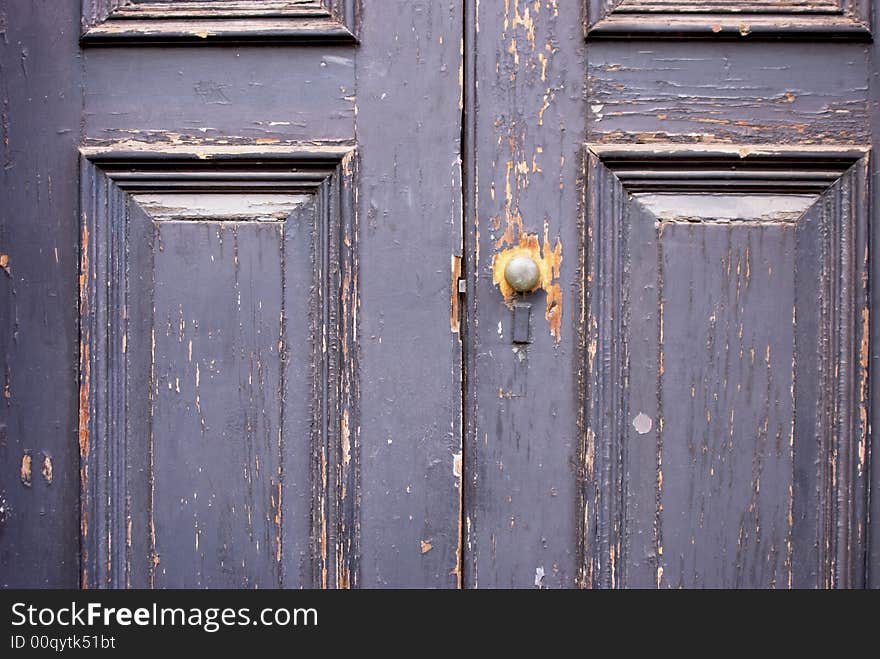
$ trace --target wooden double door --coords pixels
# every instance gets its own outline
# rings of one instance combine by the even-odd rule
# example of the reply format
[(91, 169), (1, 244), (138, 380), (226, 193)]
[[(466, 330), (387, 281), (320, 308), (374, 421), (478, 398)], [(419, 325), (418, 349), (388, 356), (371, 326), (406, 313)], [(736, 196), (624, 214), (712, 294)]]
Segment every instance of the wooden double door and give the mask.
[[(872, 461), (873, 372), (877, 357), (872, 148), (880, 115), (869, 0), (188, 0), (3, 0), (0, 4), (0, 158), (0, 282), (4, 397), (0, 403), (0, 581), (4, 587), (862, 587), (880, 584), (876, 461)], [(513, 263), (534, 275), (525, 292), (514, 290)]]

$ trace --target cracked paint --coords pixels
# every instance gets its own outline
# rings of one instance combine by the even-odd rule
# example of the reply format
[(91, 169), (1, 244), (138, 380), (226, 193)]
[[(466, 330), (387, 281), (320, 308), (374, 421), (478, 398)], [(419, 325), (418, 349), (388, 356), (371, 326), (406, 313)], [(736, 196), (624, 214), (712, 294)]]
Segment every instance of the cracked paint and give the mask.
[(562, 308), (562, 289), (559, 281), (562, 258), (562, 241), (557, 237), (555, 245), (551, 245), (548, 235), (549, 227), (545, 223), (543, 241), (535, 234), (521, 233), (518, 244), (495, 254), (493, 260), (493, 283), (499, 287), (508, 306), (512, 308), (513, 302), (517, 294), (506, 281), (504, 273), (508, 263), (517, 256), (525, 256), (531, 258), (539, 266), (540, 280), (537, 288), (546, 292), (545, 315), (550, 333), (558, 344), (561, 338)]

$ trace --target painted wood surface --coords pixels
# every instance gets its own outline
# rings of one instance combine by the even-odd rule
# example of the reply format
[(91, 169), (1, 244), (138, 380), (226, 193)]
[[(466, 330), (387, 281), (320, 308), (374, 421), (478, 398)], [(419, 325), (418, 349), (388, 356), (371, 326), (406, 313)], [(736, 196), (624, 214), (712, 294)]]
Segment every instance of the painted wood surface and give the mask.
[[(29, 255), (3, 257), (6, 274), (28, 275), (27, 262), (69, 269), (51, 277), (50, 297), (68, 299), (67, 307), (28, 295), (34, 327), (18, 358), (11, 333), (7, 372), (38, 351), (50, 383), (23, 387), (10, 421), (16, 489), (4, 484), (4, 582), (10, 585), (312, 587), (403, 586), (455, 587), (459, 582), (460, 517), (460, 336), (452, 327), (449, 301), (459, 294), (449, 266), (452, 253), (460, 255), (461, 13), (456, 3), (381, 3), (359, 13), (352, 2), (84, 3), (84, 38), (77, 49), (80, 19), (34, 3), (32, 12), (3, 6), (4, 56), (4, 130), (12, 215), (3, 214), (10, 245), (35, 224), (32, 202), (39, 198), (51, 220)], [(68, 54), (34, 78), (30, 46), (59, 33)], [(36, 165), (12, 171), (16, 157), (26, 166), (28, 135), (37, 132), (52, 140), (37, 157), (56, 164), (44, 175)], [(52, 404), (46, 427), (21, 430), (27, 418)], [(82, 214), (77, 211), (76, 143), (82, 144)], [(27, 106), (69, 93), (47, 115)], [(278, 195), (308, 199), (291, 214)], [(82, 292), (77, 326), (75, 288)], [(156, 49), (154, 42), (188, 42)], [(8, 294), (25, 291), (25, 279)], [(355, 43), (361, 27), (370, 36)]]
[[(581, 266), (578, 255), (582, 227), (579, 222), (583, 190), (578, 181), (586, 116), (584, 97), (585, 48), (577, 3), (544, 2), (470, 3), (473, 18), (466, 36), (472, 56), (469, 76), (474, 82), (466, 111), (472, 113), (474, 127), (471, 135), (467, 259), (468, 287), (467, 363), (465, 471), (466, 586), (476, 587), (572, 587), (577, 583), (579, 547), (576, 516), (578, 440), (577, 355), (580, 297), (576, 282)], [(503, 289), (503, 262), (521, 252), (535, 259), (543, 268), (542, 286), (525, 301), (531, 302), (531, 344), (513, 344), (513, 305), (516, 299), (509, 288)]]
[[(643, 149), (633, 150), (597, 150), (588, 163), (589, 269), (586, 396), (588, 400), (585, 507), (586, 533), (597, 541), (585, 554), (584, 577), (602, 586), (669, 587), (849, 587), (863, 584), (867, 426), (867, 197), (864, 153), (780, 151), (746, 158), (732, 150)], [(787, 196), (789, 212), (774, 211), (781, 203)], [(718, 213), (727, 205), (740, 213)]]
[(275, 43), (356, 42), (356, 4), (354, 0), (219, 0), (178, 1), (82, 0), (82, 40), (87, 43), (172, 43), (225, 41)]
[[(792, 5), (762, 18), (774, 24), (769, 33), (812, 44), (762, 41), (756, 29), (752, 44), (729, 44), (723, 27), (709, 38), (659, 24), (674, 17), (644, 3), (616, 3), (613, 12), (652, 26), (629, 34), (587, 34), (586, 53), (561, 26), (575, 22), (579, 12), (560, 3), (510, 2), (503, 11), (474, 3), (473, 106), (472, 191), (467, 275), (475, 282), (468, 321), (466, 481), (469, 586), (854, 587), (865, 584), (868, 317), (865, 300), (869, 118), (867, 46), (827, 42), (833, 35), (807, 14), (847, 22), (865, 39), (866, 29), (851, 7)], [(510, 339), (512, 298), (500, 271), (512, 252), (529, 254), (552, 277), (522, 301), (547, 311), (562, 307), (561, 340), (555, 344), (551, 317), (533, 313), (534, 343), (519, 346)], [(748, 277), (769, 278), (745, 299), (736, 259), (776, 263)], [(822, 311), (802, 311), (792, 326), (791, 309), (806, 300), (838, 300)], [(586, 118), (586, 145), (568, 141), (570, 126)], [(752, 347), (763, 341), (763, 371), (749, 370)], [(713, 6), (693, 21), (713, 21), (735, 7)], [(604, 175), (589, 163), (593, 149), (610, 168)], [(565, 436), (581, 409), (573, 448)], [(587, 69), (584, 93), (575, 72)], [(786, 427), (789, 446), (774, 443)], [(638, 40), (650, 36), (676, 37), (670, 41)], [(567, 329), (581, 342), (567, 345)], [(812, 153), (801, 162), (798, 148)]]
[(350, 307), (357, 262), (353, 199), (356, 159), (353, 151), (302, 153), (292, 161), (287, 154), (213, 154), (214, 163), (170, 151), (123, 155), (94, 148), (83, 151), (83, 346), (81, 373), (83, 459), (81, 468), (83, 584), (92, 587), (320, 587), (348, 585), (357, 575), (354, 531), (357, 466), (356, 344)]
[[(878, 6), (866, 0), (582, 0), (362, 0), (88, 0), (69, 2), (0, 3), (0, 148), (4, 165), (0, 204), (3, 388), (0, 421), (0, 585), (54, 587), (878, 587), (880, 467), (870, 429), (876, 425), (877, 306), (874, 199), (878, 47), (870, 41)], [(540, 274), (536, 292), (516, 295), (503, 272), (516, 255), (534, 259)]]
[[(869, 287), (869, 296), (871, 308), (869, 373), (872, 381), (869, 390), (871, 404), (870, 410), (871, 431), (867, 448), (870, 484), (869, 518), (870, 524), (866, 531), (868, 547), (866, 559), (866, 582), (869, 588), (880, 588), (880, 527), (876, 522), (880, 517), (880, 498), (876, 494), (880, 488), (880, 461), (877, 457), (880, 453), (873, 430), (878, 427), (876, 412), (880, 407), (880, 388), (874, 384), (874, 375), (880, 367), (880, 324), (874, 316), (874, 309), (880, 308), (880, 288), (872, 283)], [(877, 183), (878, 167), (876, 157), (871, 157), (869, 164), (869, 174), (872, 209), (877, 209)], [(872, 153), (876, 153), (880, 145), (880, 117), (877, 112), (871, 112), (870, 119)], [(871, 107), (876, 108), (880, 102), (880, 86), (876, 75), (869, 75), (869, 96)], [(875, 42), (871, 45), (868, 62), (872, 72), (880, 66), (880, 46)], [(870, 260), (870, 272), (871, 282), (880, 281), (880, 260), (875, 258)], [(877, 222), (872, 220), (869, 233), (870, 245), (880, 245), (880, 236)], [(870, 15), (875, 26), (880, 24), (880, 5), (872, 1)]]
[(77, 3), (35, 2), (0, 3), (0, 157), (3, 163), (0, 190), (0, 324), (0, 351), (3, 361), (2, 399), (0, 403), (0, 509), (0, 586), (75, 588), (79, 583), (77, 399), (77, 361), (78, 319), (76, 298), (79, 243), (77, 224), (78, 189), (76, 148), (79, 138), (82, 68), (75, 27), (79, 21)]
[(870, 39), (870, 0), (702, 0), (698, 2), (683, 2), (679, 0), (587, 0), (587, 34), (592, 38), (667, 38), (759, 40), (769, 38), (803, 40), (855, 40), (866, 41)]
[(361, 587), (456, 587), (460, 581), (460, 540), (461, 368), (461, 338), (449, 313), (458, 283), (453, 281), (454, 258), (461, 253), (461, 125), (462, 9), (459, 0), (424, 1), (398, 0), (364, 4), (358, 62), (357, 142), (362, 162), (359, 193), (362, 265), (360, 280), (361, 420)]

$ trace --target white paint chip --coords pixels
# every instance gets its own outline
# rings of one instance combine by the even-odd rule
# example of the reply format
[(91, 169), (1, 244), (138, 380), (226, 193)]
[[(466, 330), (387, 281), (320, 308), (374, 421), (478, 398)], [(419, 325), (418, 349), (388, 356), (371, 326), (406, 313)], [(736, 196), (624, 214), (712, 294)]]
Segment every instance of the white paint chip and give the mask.
[(341, 66), (352, 67), (354, 66), (354, 62), (352, 58), (348, 57), (333, 56), (325, 55), (322, 61), (333, 64)]
[(545, 574), (544, 566), (538, 566), (535, 571), (535, 576), (534, 585), (539, 588), (542, 587)]
[(644, 413), (640, 412), (633, 420), (632, 424), (635, 430), (640, 434), (645, 434), (651, 431), (653, 424), (652, 418)]

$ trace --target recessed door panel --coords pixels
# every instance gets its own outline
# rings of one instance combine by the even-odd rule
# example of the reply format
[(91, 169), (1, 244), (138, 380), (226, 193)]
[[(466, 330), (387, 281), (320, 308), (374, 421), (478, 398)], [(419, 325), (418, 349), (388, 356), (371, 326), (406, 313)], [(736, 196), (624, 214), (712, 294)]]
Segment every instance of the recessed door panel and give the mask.
[(351, 303), (355, 244), (352, 205), (354, 153), (304, 153), (299, 160), (229, 154), (212, 164), (172, 153), (131, 156), (85, 152), (82, 306), (84, 314), (80, 439), (83, 452), (84, 582), (91, 586), (268, 588), (346, 585), (351, 581), (351, 519), (355, 512), (357, 407), (352, 395)]
[(587, 486), (585, 519), (596, 521), (585, 529), (598, 540), (586, 556), (586, 571), (604, 585), (647, 587), (823, 587), (861, 584), (865, 494), (867, 343), (867, 217), (864, 161), (855, 153), (784, 153), (751, 157), (708, 150), (598, 150), (590, 156), (588, 208), (592, 241), (589, 250), (587, 381)]

